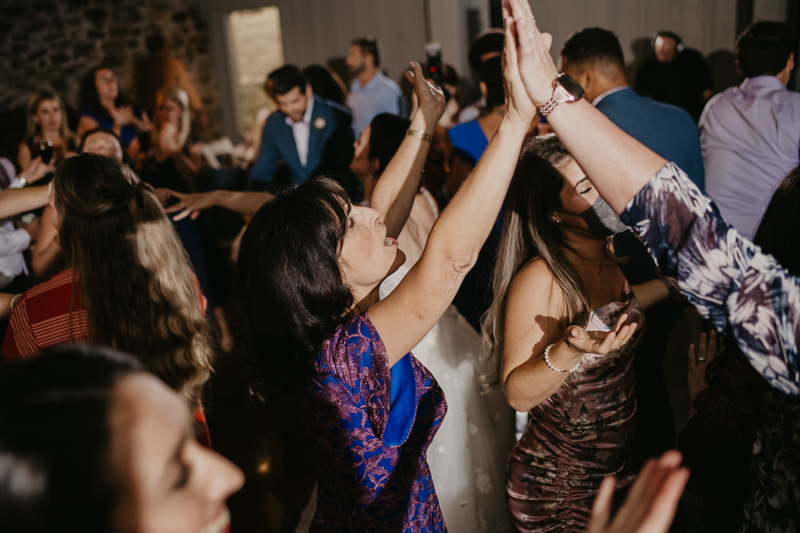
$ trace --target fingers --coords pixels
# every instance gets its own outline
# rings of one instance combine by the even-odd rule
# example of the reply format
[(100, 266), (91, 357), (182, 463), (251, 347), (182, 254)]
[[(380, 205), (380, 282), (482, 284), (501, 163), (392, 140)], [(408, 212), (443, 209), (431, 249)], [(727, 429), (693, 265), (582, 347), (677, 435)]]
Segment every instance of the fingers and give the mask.
[(718, 351), (718, 336), (716, 330), (712, 329), (709, 333), (707, 346), (706, 350), (706, 354), (707, 362), (711, 362), (712, 360), (716, 358)]
[(592, 508), (591, 517), (586, 533), (602, 533), (605, 529), (609, 521), (611, 505), (616, 484), (616, 480), (614, 476), (608, 476), (602, 481), (594, 503)]
[[(549, 52), (550, 49), (552, 45), (553, 39), (552, 35), (546, 32), (542, 33), (539, 33), (540, 36), (547, 51)], [(537, 32), (538, 34), (538, 29)]]
[(165, 212), (169, 214), (172, 213), (185, 209), (185, 207), (182, 202), (179, 202), (171, 206), (165, 208)]
[(688, 350), (688, 365), (690, 378), (693, 375), (696, 369), (696, 357), (695, 352), (696, 352), (694, 344), (690, 344)]
[[(188, 216), (194, 214), (193, 211), (187, 208), (184, 208), (181, 212), (171, 218), (175, 221), (179, 221), (182, 220)], [(197, 218), (198, 217), (194, 216), (192, 218), (193, 220)]]
[(698, 350), (697, 363), (707, 362), (707, 349), (708, 337), (705, 332), (700, 335)]

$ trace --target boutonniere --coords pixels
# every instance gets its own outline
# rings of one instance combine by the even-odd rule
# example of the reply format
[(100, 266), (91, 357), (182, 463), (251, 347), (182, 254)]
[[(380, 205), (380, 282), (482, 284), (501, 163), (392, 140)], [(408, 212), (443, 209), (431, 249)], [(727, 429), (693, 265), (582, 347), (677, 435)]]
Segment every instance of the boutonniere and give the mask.
[(317, 130), (321, 130), (325, 128), (327, 123), (326, 124), (326, 120), (322, 117), (318, 117), (314, 122), (314, 126)]

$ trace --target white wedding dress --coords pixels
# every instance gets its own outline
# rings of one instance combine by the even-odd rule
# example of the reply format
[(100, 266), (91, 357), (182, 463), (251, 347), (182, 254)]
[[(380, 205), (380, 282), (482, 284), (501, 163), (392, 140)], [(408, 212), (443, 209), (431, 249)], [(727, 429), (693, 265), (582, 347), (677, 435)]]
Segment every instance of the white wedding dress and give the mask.
[[(438, 497), (448, 530), (455, 532), (511, 532), (505, 500), (505, 478), (510, 454), (515, 442), (515, 415), (499, 387), (486, 394), (482, 393), (478, 380), (481, 374), (478, 358), (481, 338), (452, 304), (431, 331), (411, 352), (433, 374), (444, 392), (448, 407), (447, 414), (428, 451), (427, 456)], [(416, 198), (409, 221), (398, 239), (400, 249), (422, 250), (436, 214), (432, 197), (424, 190)], [(398, 271), (384, 281), (380, 289), (381, 299), (389, 294), (411, 268), (403, 264)]]

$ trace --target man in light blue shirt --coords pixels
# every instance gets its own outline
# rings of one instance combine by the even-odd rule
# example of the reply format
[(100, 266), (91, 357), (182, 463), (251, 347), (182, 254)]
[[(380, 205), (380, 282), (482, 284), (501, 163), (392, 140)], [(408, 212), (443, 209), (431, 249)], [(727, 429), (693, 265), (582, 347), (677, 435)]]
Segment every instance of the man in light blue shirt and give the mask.
[(353, 128), (357, 139), (361, 131), (369, 125), (374, 117), (381, 113), (388, 113), (405, 117), (407, 113), (405, 100), (399, 87), (396, 83), (385, 76), (379, 68), (380, 64), (380, 58), (376, 41), (370, 37), (354, 40), (346, 60), (346, 64), (350, 73), (354, 77), (347, 100), (347, 104), (353, 114)]
[(730, 88), (709, 101), (699, 121), (700, 136), (706, 171), (706, 192), (714, 200), (724, 220), (733, 226), (747, 239), (752, 239), (756, 228), (776, 187), (787, 173), (800, 164), (800, 94), (786, 90), (786, 85), (795, 63), (793, 52), (794, 35), (790, 28), (782, 23), (765, 21), (752, 24), (738, 38), (736, 47), (737, 67), (746, 78), (740, 86)]

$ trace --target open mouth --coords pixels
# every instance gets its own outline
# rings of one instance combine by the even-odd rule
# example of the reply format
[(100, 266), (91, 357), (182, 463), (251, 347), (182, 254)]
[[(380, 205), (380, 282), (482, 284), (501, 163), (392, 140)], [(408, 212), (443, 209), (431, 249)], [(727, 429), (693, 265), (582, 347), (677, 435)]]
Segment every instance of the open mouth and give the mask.
[(390, 237), (386, 237), (384, 241), (384, 246), (397, 246), (397, 244), (398, 244), (396, 239)]
[(230, 519), (230, 513), (228, 509), (224, 508), (217, 519), (216, 519), (202, 530), (202, 533), (225, 533), (229, 531)]

